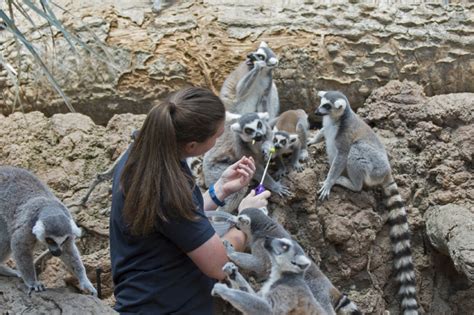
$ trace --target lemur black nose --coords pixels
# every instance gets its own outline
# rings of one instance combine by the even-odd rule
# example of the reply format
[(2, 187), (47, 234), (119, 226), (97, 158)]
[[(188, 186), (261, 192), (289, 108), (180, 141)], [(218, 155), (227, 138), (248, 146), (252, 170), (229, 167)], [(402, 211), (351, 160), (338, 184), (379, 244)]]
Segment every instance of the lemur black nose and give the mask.
[(254, 138), (255, 141), (261, 141), (262, 139), (262, 135), (260, 134), (256, 134)]

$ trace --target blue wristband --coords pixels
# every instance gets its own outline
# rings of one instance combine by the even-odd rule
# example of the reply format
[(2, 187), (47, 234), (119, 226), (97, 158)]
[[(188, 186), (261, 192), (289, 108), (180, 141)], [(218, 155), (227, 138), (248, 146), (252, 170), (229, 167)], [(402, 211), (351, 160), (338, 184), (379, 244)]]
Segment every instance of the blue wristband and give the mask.
[(225, 205), (225, 202), (222, 201), (218, 199), (215, 193), (214, 184), (211, 184), (210, 188), (209, 186), (209, 194), (211, 198), (216, 205), (221, 207)]

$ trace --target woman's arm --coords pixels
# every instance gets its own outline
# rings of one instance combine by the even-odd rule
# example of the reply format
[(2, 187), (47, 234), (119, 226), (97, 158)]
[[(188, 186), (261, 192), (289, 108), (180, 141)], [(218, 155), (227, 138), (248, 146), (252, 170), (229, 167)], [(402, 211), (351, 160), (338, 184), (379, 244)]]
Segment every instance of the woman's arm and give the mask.
[(209, 277), (219, 280), (223, 280), (226, 276), (222, 270), (224, 264), (229, 261), (226, 250), (222, 242), (223, 239), (229, 241), (237, 251), (243, 251), (245, 247), (246, 237), (244, 233), (237, 229), (232, 228), (228, 233), (224, 235), (222, 239), (216, 234), (203, 244), (187, 254), (204, 274), (205, 274)]
[[(223, 202), (227, 196), (242, 189), (250, 183), (255, 171), (255, 164), (252, 157), (242, 157), (241, 159), (228, 167), (222, 174), (218, 181), (214, 185), (215, 193), (219, 201)], [(217, 204), (212, 199), (208, 191), (203, 194), (204, 204), (204, 210), (214, 210), (217, 208)]]

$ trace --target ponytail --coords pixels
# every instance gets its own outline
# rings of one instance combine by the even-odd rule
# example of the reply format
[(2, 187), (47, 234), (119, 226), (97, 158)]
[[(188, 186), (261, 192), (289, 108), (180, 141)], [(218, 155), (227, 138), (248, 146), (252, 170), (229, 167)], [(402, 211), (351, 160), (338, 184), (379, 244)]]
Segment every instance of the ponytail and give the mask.
[(132, 147), (121, 177), (121, 183), (125, 197), (125, 202), (123, 210), (123, 217), (132, 235), (145, 235), (154, 231), (159, 221), (167, 221), (174, 218), (195, 219), (195, 212), (197, 205), (193, 203), (192, 192), (193, 179), (183, 170), (180, 161), (183, 146), (192, 141), (203, 142), (216, 133), (220, 122), (224, 119), (225, 115), (224, 107), (220, 99), (207, 89), (197, 88), (192, 87), (179, 92), (160, 104), (151, 109)]

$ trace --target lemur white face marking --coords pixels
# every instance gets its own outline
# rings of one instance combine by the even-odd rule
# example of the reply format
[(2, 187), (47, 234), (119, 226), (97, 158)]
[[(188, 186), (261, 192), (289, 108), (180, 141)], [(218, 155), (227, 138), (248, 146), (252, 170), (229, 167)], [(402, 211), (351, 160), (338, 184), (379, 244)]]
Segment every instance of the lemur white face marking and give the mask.
[(248, 56), (252, 62), (259, 61), (264, 61), (266, 64), (266, 66), (272, 68), (277, 66), (278, 64), (278, 59), (275, 55), (274, 53), (268, 46), (265, 42), (261, 42), (261, 43), (258, 49), (254, 52), (249, 54)]
[(275, 132), (273, 138), (273, 143), (275, 150), (279, 151), (280, 150), (285, 150), (290, 148), (292, 142), (289, 135), (285, 132)]
[(345, 108), (347, 105), (346, 101), (343, 99), (337, 99), (334, 104), (335, 106), (335, 108), (340, 109), (345, 109)]
[(317, 94), (321, 96), (321, 100), (320, 105), (317, 110), (316, 114), (321, 116), (328, 115), (333, 113), (337, 113), (337, 115), (340, 115), (345, 109), (347, 105), (347, 101), (342, 98), (337, 98), (334, 102), (329, 99), (328, 100), (325, 96), (327, 92), (322, 93), (321, 91)]
[(318, 94), (319, 97), (323, 98), (324, 96), (327, 92), (325, 91), (319, 91)]
[(243, 118), (237, 122), (231, 125), (231, 130), (239, 134), (240, 138), (245, 142), (252, 142), (252, 143), (261, 141), (265, 140), (265, 135), (267, 131), (264, 122), (268, 117), (268, 113), (257, 113), (257, 118), (249, 120), (248, 116)]
[(311, 263), (311, 262), (305, 255), (303, 251), (299, 245), (292, 240), (284, 238), (279, 238), (272, 239), (270, 238), (265, 241), (265, 247), (269, 252), (272, 259), (278, 266), (279, 271), (282, 272), (286, 271), (289, 272), (300, 273), (307, 269)]
[(43, 223), (41, 220), (37, 220), (32, 230), (32, 232), (40, 242), (45, 242), (45, 228)]
[(276, 66), (278, 63), (278, 59), (274, 57), (272, 57), (268, 60), (268, 64), (271, 66)]

